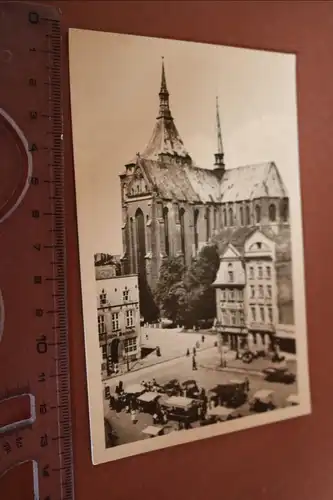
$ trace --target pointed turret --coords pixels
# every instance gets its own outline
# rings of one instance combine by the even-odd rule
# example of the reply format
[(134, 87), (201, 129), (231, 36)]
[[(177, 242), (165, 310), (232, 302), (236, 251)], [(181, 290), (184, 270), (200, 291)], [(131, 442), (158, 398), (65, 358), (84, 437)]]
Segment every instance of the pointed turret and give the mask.
[(164, 59), (162, 56), (162, 69), (161, 82), (161, 86), (159, 94), (159, 114), (158, 118), (172, 119), (171, 110), (170, 112), (169, 103), (169, 93), (167, 89), (167, 88), (164, 63)]
[(222, 175), (225, 169), (224, 158), (224, 154), (222, 138), (220, 119), (219, 110), (219, 106), (218, 97), (216, 97), (216, 118), (217, 140), (217, 153), (215, 153), (215, 170), (216, 170), (220, 171)]
[(162, 58), (161, 84), (159, 94), (159, 112), (151, 138), (141, 156), (144, 158), (155, 160), (168, 158), (169, 161), (173, 159), (178, 162), (184, 162), (188, 164), (192, 162), (191, 158), (184, 146), (183, 142), (175, 125), (171, 112), (169, 102), (169, 93), (167, 88), (165, 67), (164, 64), (164, 58)]

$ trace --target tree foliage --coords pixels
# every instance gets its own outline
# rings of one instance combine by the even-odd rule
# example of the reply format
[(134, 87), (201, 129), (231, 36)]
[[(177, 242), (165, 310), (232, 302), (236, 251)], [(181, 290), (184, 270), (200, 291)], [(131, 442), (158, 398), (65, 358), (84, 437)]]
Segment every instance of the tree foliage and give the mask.
[(197, 325), (199, 321), (214, 318), (216, 314), (215, 290), (211, 287), (219, 267), (219, 257), (217, 247), (210, 245), (203, 248), (200, 252), (196, 260), (186, 269), (183, 264), (182, 259), (173, 257), (165, 260), (161, 267), (160, 274), (155, 294), (155, 299), (159, 307), (161, 315), (171, 320), (175, 323), (189, 327)]

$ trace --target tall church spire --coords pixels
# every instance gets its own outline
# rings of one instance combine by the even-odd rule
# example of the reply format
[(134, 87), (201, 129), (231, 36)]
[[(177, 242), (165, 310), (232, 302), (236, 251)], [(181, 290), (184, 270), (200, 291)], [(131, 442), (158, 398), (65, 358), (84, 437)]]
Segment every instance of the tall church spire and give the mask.
[(222, 138), (220, 119), (219, 110), (219, 106), (218, 97), (216, 97), (216, 118), (217, 140), (217, 153), (215, 153), (215, 166), (220, 169), (224, 170), (225, 166), (224, 161), (224, 154)]
[(159, 95), (159, 114), (158, 118), (163, 118), (172, 119), (171, 113), (169, 105), (169, 93), (167, 89), (167, 88), (164, 63), (164, 59), (162, 56), (162, 64), (161, 85)]
[(169, 103), (169, 93), (167, 87), (164, 63), (164, 59), (162, 56), (162, 62), (161, 81), (159, 94), (159, 111), (151, 138), (141, 155), (142, 159), (161, 160), (166, 162), (174, 161), (178, 164), (191, 164), (192, 160), (184, 145), (171, 114)]

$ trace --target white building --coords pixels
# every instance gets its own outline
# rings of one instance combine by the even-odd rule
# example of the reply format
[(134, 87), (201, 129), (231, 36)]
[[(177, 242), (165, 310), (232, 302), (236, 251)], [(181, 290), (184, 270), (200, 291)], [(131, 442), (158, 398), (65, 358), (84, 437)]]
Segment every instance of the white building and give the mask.
[(96, 279), (97, 300), (98, 330), (102, 364), (102, 377), (110, 375), (112, 367), (122, 365), (129, 369), (133, 361), (140, 358), (140, 317), (138, 275), (125, 275)]
[(278, 341), (283, 350), (295, 352), (295, 333), (294, 328), (290, 241), (289, 232), (285, 229), (278, 234), (267, 228), (241, 228), (230, 234), (226, 234), (221, 246), (220, 261), (220, 266), (215, 280), (217, 313), (216, 323), (217, 331), (222, 335), (224, 343), (228, 344), (233, 349), (241, 348), (246, 344), (251, 348), (262, 350), (269, 350)]

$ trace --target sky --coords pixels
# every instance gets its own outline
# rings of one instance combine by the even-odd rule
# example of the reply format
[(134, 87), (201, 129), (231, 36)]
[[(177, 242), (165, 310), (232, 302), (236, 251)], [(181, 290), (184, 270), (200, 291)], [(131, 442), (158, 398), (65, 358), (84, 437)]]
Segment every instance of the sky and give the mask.
[(292, 212), (294, 203), (298, 203), (299, 189), (296, 88), (296, 59), (294, 55), (205, 44), (81, 30), (70, 30), (70, 69), (71, 103), (77, 204), (79, 229), (89, 241), (90, 251), (115, 254), (122, 254), (120, 188), (119, 175), (137, 152), (141, 152), (150, 139), (158, 112), (158, 96), (161, 78), (161, 60), (163, 55), (172, 114), (185, 146), (198, 166), (212, 169), (217, 148), (216, 119), (216, 97), (218, 95), (226, 168), (269, 161), (275, 161), (289, 193)]

